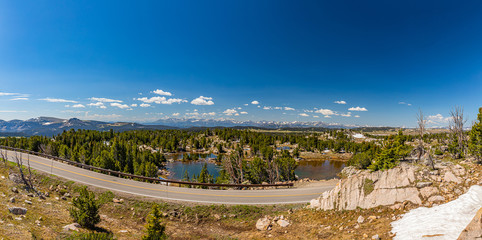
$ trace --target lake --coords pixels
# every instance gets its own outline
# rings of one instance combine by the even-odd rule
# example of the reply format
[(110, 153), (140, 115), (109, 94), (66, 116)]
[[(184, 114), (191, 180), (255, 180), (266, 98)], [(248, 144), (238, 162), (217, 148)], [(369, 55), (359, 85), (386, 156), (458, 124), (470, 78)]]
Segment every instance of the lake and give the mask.
[[(315, 180), (321, 180), (328, 179), (337, 178), (337, 174), (345, 167), (345, 163), (338, 161), (325, 160), (323, 161), (301, 161), (294, 173), (301, 179), (305, 178), (309, 178)], [(169, 179), (181, 180), (184, 176), (184, 172), (187, 170), (190, 177), (191, 178), (193, 174), (199, 175), (200, 171), (206, 162), (209, 173), (215, 177), (219, 176), (219, 172), (222, 168), (221, 166), (213, 163), (208, 162), (205, 158), (198, 161), (184, 161), (167, 162), (166, 169), (171, 172)], [(212, 156), (207, 157), (211, 158)]]

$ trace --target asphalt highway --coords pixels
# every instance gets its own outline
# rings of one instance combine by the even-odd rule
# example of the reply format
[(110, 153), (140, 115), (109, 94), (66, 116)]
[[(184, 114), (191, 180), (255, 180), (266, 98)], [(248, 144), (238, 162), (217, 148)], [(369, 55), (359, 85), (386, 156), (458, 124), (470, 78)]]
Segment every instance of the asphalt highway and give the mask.
[[(186, 188), (149, 183), (126, 179), (95, 172), (34, 155), (22, 153), (23, 164), (27, 166), (27, 159), (29, 159), (31, 168), (40, 171), (51, 174), (79, 183), (106, 189), (113, 191), (126, 193), (140, 196), (177, 201), (184, 201), (198, 203), (223, 204), (279, 204), (308, 203), (310, 200), (318, 197), (325, 191), (331, 190), (335, 185), (332, 183), (322, 184), (316, 187), (288, 188), (257, 190), (214, 190), (208, 189)], [(13, 151), (7, 151), (9, 161), (15, 162), (15, 155), (21, 154)]]

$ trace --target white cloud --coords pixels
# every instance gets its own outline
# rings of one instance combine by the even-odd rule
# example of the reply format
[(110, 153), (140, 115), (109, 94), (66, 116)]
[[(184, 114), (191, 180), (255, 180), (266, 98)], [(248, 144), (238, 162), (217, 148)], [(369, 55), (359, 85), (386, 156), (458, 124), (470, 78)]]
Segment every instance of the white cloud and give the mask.
[(403, 105), (412, 106), (412, 104), (401, 101), (402, 102), (397, 103)]
[(271, 110), (272, 108), (268, 106), (264, 106), (263, 109), (266, 110)]
[(24, 113), (28, 111), (24, 111), (12, 110), (0, 110), (0, 113)]
[(173, 98), (169, 99), (166, 99), (166, 97), (162, 97), (156, 96), (158, 97), (153, 97), (149, 98), (145, 97), (135, 99), (143, 102), (146, 103), (167, 104), (170, 105), (173, 103), (180, 103), (187, 102), (186, 100), (182, 99)]
[(349, 112), (345, 114), (340, 114), (341, 116), (346, 117), (351, 117), (351, 112)]
[(14, 93), (0, 92), (0, 96), (7, 96), (20, 95), (18, 93)]
[(86, 107), (82, 104), (76, 104), (71, 107), (75, 108), (84, 108)]
[(357, 106), (358, 107), (352, 107), (347, 110), (351, 111), (368, 111), (365, 107), (361, 107)]
[(289, 111), (293, 111), (296, 109), (289, 107), (285, 107), (284, 110)]
[(90, 103), (86, 105), (91, 106), (98, 107), (104, 109), (106, 108), (106, 107), (103, 102), (97, 102), (95, 103)]
[(356, 118), (357, 118), (361, 117), (358, 115), (353, 116)]
[(344, 104), (342, 105), (346, 104), (346, 101), (340, 100), (339, 101), (335, 101), (334, 103), (339, 104)]
[(248, 114), (248, 112), (242, 111), (244, 112), (240, 112), (240, 114)]
[(208, 113), (203, 113), (203, 115), (214, 116), (217, 114), (214, 112), (210, 112)]
[(207, 97), (201, 96), (191, 101), (191, 104), (196, 105), (214, 105), (214, 102), (212, 101), (212, 97)]
[(226, 109), (223, 113), (229, 116), (236, 114), (238, 112), (234, 109)]
[(320, 113), (326, 116), (335, 115), (337, 114), (333, 111), (329, 109), (319, 109), (314, 112), (319, 113)]
[(172, 93), (164, 91), (160, 89), (157, 89), (152, 92), (159, 95), (168, 96), (172, 96)]
[(111, 103), (110, 106), (117, 107), (121, 109), (129, 109), (130, 107), (126, 104), (115, 103)]
[(49, 102), (60, 103), (77, 103), (77, 101), (71, 100), (62, 99), (58, 98), (45, 98), (41, 99), (38, 100), (40, 100)]
[(177, 103), (179, 104), (185, 102), (187, 102), (187, 100), (175, 98), (169, 98), (171, 99), (167, 99), (167, 100), (162, 102), (162, 104), (167, 104), (169, 105), (173, 103)]
[(240, 110), (243, 108), (239, 107), (236, 109)]
[(89, 99), (89, 100), (98, 102), (111, 103), (119, 103), (123, 102), (121, 100), (117, 100), (113, 99), (103, 98), (92, 97), (90, 98)]
[(131, 107), (137, 107), (139, 105), (137, 104), (131, 104)]
[(260, 104), (259, 103), (259, 101), (255, 100), (251, 102), (251, 104), (256, 105)]
[(312, 116), (315, 118), (319, 118), (320, 117), (316, 115)]
[(140, 104), (139, 106), (144, 108), (149, 107), (152, 105), (145, 103)]
[(308, 117), (309, 115), (305, 113), (300, 113), (299, 115), (304, 117)]
[(435, 114), (437, 115), (433, 115), (427, 116), (427, 123), (430, 124), (437, 124), (448, 123), (450, 117), (444, 117), (444, 116), (440, 114)]
[(250, 104), (244, 104), (244, 106), (248, 106)]
[(281, 110), (284, 108), (280, 107), (275, 107), (272, 109)]
[(25, 100), (29, 100), (29, 98), (23, 97), (19, 97), (10, 99), (12, 101)]
[(172, 116), (179, 116), (181, 114), (179, 113), (173, 113)]
[(331, 118), (331, 116), (330, 115), (326, 115), (323, 117), (327, 118)]

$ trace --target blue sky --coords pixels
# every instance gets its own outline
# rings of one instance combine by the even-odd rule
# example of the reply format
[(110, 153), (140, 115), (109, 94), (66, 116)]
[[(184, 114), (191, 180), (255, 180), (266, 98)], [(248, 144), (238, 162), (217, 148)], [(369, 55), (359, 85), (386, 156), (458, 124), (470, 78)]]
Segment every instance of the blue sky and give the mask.
[(36, 1), (28, 3), (17, 1), (0, 1), (0, 119), (26, 119), (39, 116), (70, 117), (111, 121), (128, 121), (147, 122), (166, 117), (229, 118), (241, 120), (320, 121), (364, 125), (415, 126), (415, 114), (420, 107), (429, 118), (432, 126), (445, 125), (449, 110), (456, 105), (463, 106), (470, 123), (475, 118), (482, 99), (482, 2), (478, 1), (274, 1), (257, 1)]

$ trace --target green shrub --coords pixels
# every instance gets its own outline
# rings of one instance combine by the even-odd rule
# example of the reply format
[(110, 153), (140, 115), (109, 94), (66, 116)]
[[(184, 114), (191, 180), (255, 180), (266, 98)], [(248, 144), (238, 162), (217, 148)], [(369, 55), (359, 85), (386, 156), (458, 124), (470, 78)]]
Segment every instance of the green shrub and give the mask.
[(358, 153), (353, 156), (348, 162), (349, 167), (350, 166), (353, 166), (359, 169), (367, 169), (370, 165), (374, 157), (373, 154), (371, 154), (367, 152), (362, 152), (364, 153)]
[(374, 182), (370, 179), (366, 178), (364, 181), (363, 187), (364, 195), (366, 196), (370, 194), (374, 189)]
[(146, 229), (146, 233), (147, 234), (142, 237), (143, 240), (158, 240), (167, 239), (167, 236), (165, 232), (165, 226), (161, 224), (162, 213), (161, 213), (159, 205), (155, 204), (157, 205), (154, 205), (147, 219), (147, 223), (145, 227)]
[(87, 187), (84, 187), (78, 190), (80, 194), (79, 197), (74, 198), (72, 202), (72, 206), (69, 210), (70, 214), (74, 221), (84, 227), (89, 228), (94, 228), (96, 224), (100, 222), (99, 210), (100, 204), (95, 198), (95, 194), (87, 189)]

